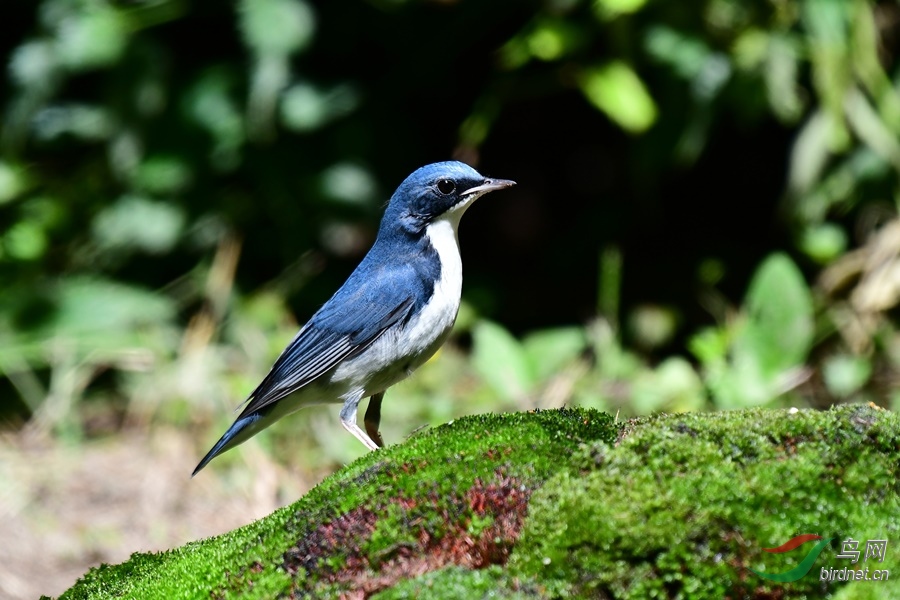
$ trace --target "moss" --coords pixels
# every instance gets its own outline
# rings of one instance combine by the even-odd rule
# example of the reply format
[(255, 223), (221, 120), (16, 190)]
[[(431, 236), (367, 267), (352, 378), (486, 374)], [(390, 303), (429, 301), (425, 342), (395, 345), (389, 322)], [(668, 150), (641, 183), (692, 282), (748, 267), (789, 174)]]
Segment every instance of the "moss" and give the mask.
[[(837, 407), (829, 411), (750, 411), (662, 416), (630, 423), (620, 445), (590, 444), (579, 453), (581, 473), (565, 472), (552, 479), (532, 497), (529, 518), (509, 565), (510, 574), (538, 579), (557, 594), (623, 598), (821, 597), (844, 586), (819, 582), (819, 566), (851, 566), (834, 557), (840, 550), (839, 540), (848, 539), (900, 540), (899, 463), (900, 423), (896, 415), (868, 407)], [(790, 570), (812, 546), (782, 554), (763, 553), (762, 548), (774, 547), (803, 532), (836, 539), (817, 561), (814, 572), (791, 584), (774, 584), (747, 570), (775, 573)], [(882, 595), (898, 588), (882, 582), (862, 582), (851, 585), (876, 587)]]
[(546, 598), (540, 585), (532, 581), (516, 580), (510, 579), (500, 566), (492, 566), (484, 569), (474, 570), (453, 566), (428, 573), (418, 578), (401, 581), (396, 586), (373, 595), (371, 600), (415, 600), (423, 597), (432, 600), (450, 600), (488, 598), (499, 600), (537, 600)]
[[(352, 591), (354, 597), (408, 598), (426, 589), (428, 598), (488, 597), (505, 598), (791, 598), (832, 596), (837, 599), (900, 597), (897, 582), (820, 583), (818, 568), (850, 566), (835, 557), (843, 539), (888, 539), (887, 560), (871, 568), (892, 568), (900, 531), (900, 419), (894, 414), (864, 406), (843, 406), (826, 412), (769, 410), (659, 416), (616, 425), (608, 415), (584, 409), (469, 417), (414, 437), (406, 443), (367, 455), (324, 481), (298, 502), (242, 529), (161, 554), (138, 554), (125, 564), (91, 570), (64, 598), (208, 598), (339, 597)], [(836, 538), (819, 557), (810, 574), (791, 584), (773, 584), (748, 569), (776, 573), (792, 569), (813, 544), (780, 555), (762, 552), (804, 532)]]
[(569, 467), (569, 458), (581, 444), (601, 440), (612, 442), (619, 431), (610, 416), (592, 411), (568, 410), (473, 416), (436, 428), (399, 445), (363, 457), (326, 480), (293, 505), (255, 523), (227, 534), (158, 554), (138, 554), (122, 565), (93, 569), (62, 597), (66, 599), (129, 598), (272, 598), (280, 595), (334, 597), (351, 588), (374, 593), (408, 577), (456, 563), (475, 569), (506, 562), (523, 523), (530, 496), (546, 479)]

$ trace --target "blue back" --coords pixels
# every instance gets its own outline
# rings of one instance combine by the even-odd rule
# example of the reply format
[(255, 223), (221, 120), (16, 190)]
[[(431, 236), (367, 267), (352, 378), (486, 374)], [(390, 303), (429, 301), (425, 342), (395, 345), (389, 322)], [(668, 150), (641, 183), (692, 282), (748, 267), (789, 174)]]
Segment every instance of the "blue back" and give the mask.
[(449, 179), (459, 184), (458, 189), (465, 190), (481, 183), (484, 178), (470, 167), (460, 162), (450, 161), (423, 166), (407, 177), (392, 196), (385, 211), (375, 243), (367, 255), (329, 301), (319, 309), (284, 351), (266, 377), (251, 395), (241, 416), (253, 414), (321, 376), (341, 362), (358, 354), (367, 348), (390, 327), (405, 323), (428, 302), (441, 275), (440, 259), (425, 233), (426, 226), (462, 199), (460, 193), (442, 193), (437, 186), (442, 179)]

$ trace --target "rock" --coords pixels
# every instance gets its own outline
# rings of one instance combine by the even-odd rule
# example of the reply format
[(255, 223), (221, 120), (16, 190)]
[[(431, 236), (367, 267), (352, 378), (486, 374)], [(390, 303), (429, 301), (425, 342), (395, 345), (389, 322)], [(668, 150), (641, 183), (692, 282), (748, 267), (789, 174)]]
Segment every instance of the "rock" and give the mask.
[[(365, 456), (325, 480), (296, 503), (236, 531), (157, 554), (136, 554), (125, 564), (92, 568), (62, 599), (135, 598), (273, 598), (277, 597), (354, 598), (691, 598), (898, 597), (900, 586), (894, 581), (825, 582), (820, 578), (838, 569), (896, 570), (900, 534), (900, 417), (872, 406), (844, 405), (827, 410), (759, 410), (663, 415), (617, 423), (607, 414), (579, 408), (467, 417)], [(784, 553), (765, 552), (803, 533), (821, 536)], [(863, 556), (869, 540), (887, 540), (884, 562)], [(811, 564), (807, 572), (787, 584), (758, 575), (784, 576), (802, 562)], [(848, 538), (858, 542), (860, 561), (837, 557)]]

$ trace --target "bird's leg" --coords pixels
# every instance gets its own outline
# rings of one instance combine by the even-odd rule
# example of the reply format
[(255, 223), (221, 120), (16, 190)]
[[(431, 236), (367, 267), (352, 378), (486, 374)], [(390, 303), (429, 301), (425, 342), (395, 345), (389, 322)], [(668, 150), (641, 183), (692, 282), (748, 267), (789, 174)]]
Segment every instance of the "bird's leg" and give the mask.
[(383, 440), (380, 434), (379, 429), (381, 414), (381, 405), (384, 394), (384, 391), (371, 396), (364, 417), (364, 424), (367, 432), (371, 439), (380, 447), (384, 446)]
[(380, 447), (360, 428), (356, 422), (358, 405), (362, 397), (361, 391), (345, 397), (345, 401), (340, 412), (340, 418), (342, 426), (368, 448), (374, 451)]

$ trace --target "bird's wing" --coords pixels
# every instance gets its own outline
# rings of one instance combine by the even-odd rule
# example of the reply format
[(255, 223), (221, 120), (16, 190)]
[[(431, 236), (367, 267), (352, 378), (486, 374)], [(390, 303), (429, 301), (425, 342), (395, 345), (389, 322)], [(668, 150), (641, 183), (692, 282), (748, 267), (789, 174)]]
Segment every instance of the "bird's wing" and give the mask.
[(265, 378), (249, 397), (241, 416), (251, 414), (293, 393), (335, 367), (341, 362), (356, 355), (366, 349), (391, 327), (408, 319), (413, 308), (415, 295), (402, 285), (397, 285), (396, 277), (371, 281), (364, 285), (354, 286), (353, 276), (342, 289), (314, 315), (283, 352)]

